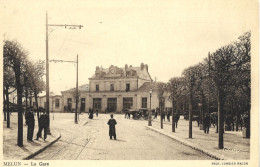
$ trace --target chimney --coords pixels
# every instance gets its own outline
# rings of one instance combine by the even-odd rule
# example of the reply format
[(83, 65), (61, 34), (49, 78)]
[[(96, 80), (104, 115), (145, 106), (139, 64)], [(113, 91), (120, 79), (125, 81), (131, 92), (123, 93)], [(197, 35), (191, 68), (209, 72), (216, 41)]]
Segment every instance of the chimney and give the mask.
[(149, 65), (145, 64), (145, 68), (148, 72), (148, 66)]
[(144, 68), (144, 63), (141, 63), (141, 70), (145, 69)]

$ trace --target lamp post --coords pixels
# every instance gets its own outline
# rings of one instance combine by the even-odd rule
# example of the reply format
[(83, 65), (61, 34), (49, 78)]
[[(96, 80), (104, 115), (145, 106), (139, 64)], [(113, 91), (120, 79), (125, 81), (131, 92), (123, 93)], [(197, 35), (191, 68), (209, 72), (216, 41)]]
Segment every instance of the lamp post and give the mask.
[(148, 119), (148, 126), (152, 126), (151, 117), (152, 117), (151, 112), (151, 101), (152, 93), (152, 89), (151, 87), (149, 92), (150, 94), (150, 107)]

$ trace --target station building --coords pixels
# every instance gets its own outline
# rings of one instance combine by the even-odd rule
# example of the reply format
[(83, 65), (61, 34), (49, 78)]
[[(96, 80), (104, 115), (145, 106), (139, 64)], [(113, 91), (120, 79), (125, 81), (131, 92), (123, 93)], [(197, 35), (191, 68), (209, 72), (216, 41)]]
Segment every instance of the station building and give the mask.
[[(122, 112), (124, 108), (136, 110), (150, 108), (150, 89), (152, 89), (151, 100), (151, 108), (154, 109), (159, 107), (158, 91), (157, 82), (153, 82), (148, 70), (148, 65), (141, 63), (140, 67), (134, 67), (130, 65), (125, 65), (125, 67), (119, 67), (112, 65), (108, 68), (105, 68), (97, 66), (95, 72), (92, 77), (89, 78), (89, 84), (79, 86), (79, 99), (78, 108), (80, 112), (88, 112), (89, 108), (96, 110), (97, 109), (101, 112), (105, 112), (106, 109), (108, 113), (109, 112), (114, 112), (118, 113)], [(62, 95), (56, 98), (58, 103), (59, 100), (60, 109), (66, 112), (70, 112), (75, 110), (76, 103), (75, 88), (74, 88), (60, 92)], [(171, 107), (171, 103), (166, 96), (165, 104), (164, 102), (165, 107)], [(50, 101), (50, 112), (52, 108)]]

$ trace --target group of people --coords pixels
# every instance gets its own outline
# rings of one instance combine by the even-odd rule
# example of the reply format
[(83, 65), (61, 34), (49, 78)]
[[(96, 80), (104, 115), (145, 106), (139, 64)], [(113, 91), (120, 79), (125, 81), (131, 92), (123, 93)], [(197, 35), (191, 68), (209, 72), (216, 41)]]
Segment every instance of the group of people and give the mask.
[[(27, 111), (26, 115), (25, 113), (26, 125), (28, 126), (27, 133), (27, 141), (29, 142), (33, 142), (33, 138), (35, 124), (34, 113), (32, 109), (30, 108), (28, 108)], [(42, 135), (42, 130), (44, 130), (44, 141), (46, 140), (47, 136), (47, 130), (49, 123), (49, 118), (46, 112), (47, 111), (42, 111), (44, 112), (40, 115), (39, 122), (39, 127), (36, 138), (34, 140), (38, 140)]]
[(126, 119), (130, 119), (131, 114), (130, 113), (128, 109), (126, 108), (124, 109), (123, 110), (125, 114), (125, 117)]
[(94, 112), (94, 109), (90, 108), (89, 109), (89, 113), (88, 111), (89, 119), (93, 119), (93, 115), (95, 111), (96, 115), (97, 118), (98, 116), (98, 114), (99, 112), (97, 108)]

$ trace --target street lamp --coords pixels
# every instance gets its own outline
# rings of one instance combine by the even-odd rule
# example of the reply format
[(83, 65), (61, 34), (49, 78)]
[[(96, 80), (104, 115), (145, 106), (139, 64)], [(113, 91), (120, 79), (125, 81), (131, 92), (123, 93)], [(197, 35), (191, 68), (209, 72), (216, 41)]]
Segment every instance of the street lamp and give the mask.
[(149, 92), (150, 94), (150, 107), (148, 119), (148, 126), (152, 126), (151, 119), (152, 115), (151, 114), (151, 101), (152, 93), (152, 89), (151, 87)]

